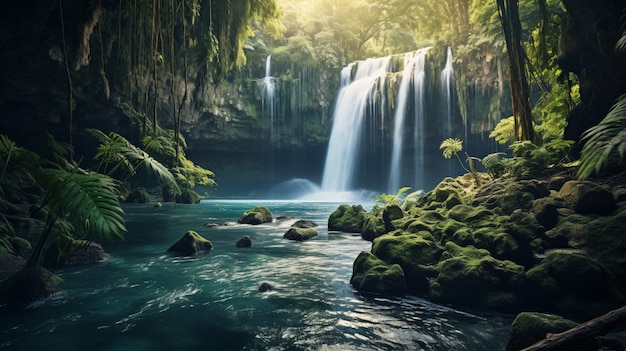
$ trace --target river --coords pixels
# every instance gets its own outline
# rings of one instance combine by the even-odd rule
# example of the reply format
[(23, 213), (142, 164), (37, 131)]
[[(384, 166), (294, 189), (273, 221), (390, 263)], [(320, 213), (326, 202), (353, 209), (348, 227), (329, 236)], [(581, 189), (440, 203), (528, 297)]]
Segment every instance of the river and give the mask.
[[(0, 350), (109, 350), (114, 351), (233, 350), (504, 350), (513, 316), (503, 314), (462, 310), (436, 304), (415, 296), (390, 298), (357, 293), (349, 284), (353, 262), (360, 251), (368, 251), (372, 245), (357, 235), (328, 232), (326, 226), (329, 214), (338, 207), (339, 203), (253, 200), (205, 200), (197, 205), (165, 205), (159, 209), (148, 205), (124, 205), (128, 230), (125, 240), (102, 244), (112, 257), (97, 265), (58, 269), (54, 272), (63, 278), (62, 292), (24, 307), (0, 306)], [(214, 244), (210, 253), (189, 257), (178, 257), (165, 251), (188, 230), (195, 230)], [(297, 218), (311, 220), (319, 224), (317, 236), (305, 242), (291, 242), (282, 236)], [(239, 215), (257, 205), (268, 206), (275, 218), (274, 223), (256, 226), (236, 224)], [(251, 236), (253, 244), (251, 248), (236, 248), (235, 241), (245, 235)], [(259, 292), (259, 286), (265, 282), (274, 287), (271, 291)], [(204, 227), (208, 223), (216, 223), (217, 227)], [(276, 220), (281, 215), (288, 219)]]

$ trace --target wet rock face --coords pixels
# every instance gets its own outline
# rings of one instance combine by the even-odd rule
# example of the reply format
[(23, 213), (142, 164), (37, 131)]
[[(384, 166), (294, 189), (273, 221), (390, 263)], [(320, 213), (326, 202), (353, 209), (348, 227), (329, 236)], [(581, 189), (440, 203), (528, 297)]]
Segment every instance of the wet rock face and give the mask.
[(249, 236), (245, 236), (237, 240), (236, 245), (236, 247), (243, 248), (251, 247), (252, 245), (252, 241), (250, 237)]

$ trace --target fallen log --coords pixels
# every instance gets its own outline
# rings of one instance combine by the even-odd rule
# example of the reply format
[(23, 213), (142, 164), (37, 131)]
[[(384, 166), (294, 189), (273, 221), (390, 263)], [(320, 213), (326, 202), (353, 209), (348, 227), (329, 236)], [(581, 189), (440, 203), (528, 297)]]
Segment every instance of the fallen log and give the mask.
[(548, 334), (546, 338), (532, 345), (519, 351), (562, 351), (575, 349), (575, 345), (583, 341), (599, 336), (605, 335), (610, 331), (626, 323), (626, 305), (611, 311), (603, 315), (588, 321), (564, 332), (552, 334)]

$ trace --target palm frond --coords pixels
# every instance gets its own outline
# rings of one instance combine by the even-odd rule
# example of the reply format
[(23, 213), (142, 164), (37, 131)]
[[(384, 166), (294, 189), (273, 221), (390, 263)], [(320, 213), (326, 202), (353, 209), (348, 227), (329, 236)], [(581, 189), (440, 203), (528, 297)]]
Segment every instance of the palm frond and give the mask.
[(448, 159), (455, 155), (459, 152), (463, 150), (462, 142), (463, 141), (457, 138), (446, 138), (441, 144), (439, 148), (439, 149), (444, 151), (442, 151), (444, 158)]
[(82, 227), (85, 233), (89, 233), (93, 236), (103, 237), (110, 240), (116, 237), (122, 238), (126, 230), (123, 215), (123, 211), (119, 203), (117, 195), (117, 184), (112, 178), (92, 171), (85, 171), (78, 169), (74, 172), (69, 172), (59, 169), (43, 169), (40, 173), (40, 182), (47, 189), (43, 201), (49, 210), (59, 219), (72, 218), (71, 222)]
[(579, 179), (585, 179), (594, 174), (599, 174), (609, 166), (621, 164), (623, 162), (626, 151), (626, 97), (622, 96), (600, 123), (583, 133), (582, 140), (584, 144), (581, 154), (581, 163), (577, 174)]

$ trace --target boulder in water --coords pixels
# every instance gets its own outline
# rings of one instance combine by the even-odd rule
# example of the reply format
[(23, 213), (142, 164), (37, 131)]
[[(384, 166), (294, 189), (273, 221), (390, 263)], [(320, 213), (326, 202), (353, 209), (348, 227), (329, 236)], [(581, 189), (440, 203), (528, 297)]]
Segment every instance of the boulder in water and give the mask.
[(105, 252), (101, 244), (95, 242), (84, 240), (74, 240), (65, 243), (57, 240), (53, 242), (47, 251), (44, 260), (44, 266), (49, 267), (85, 265), (98, 263), (104, 261), (111, 256)]
[(259, 292), (263, 292), (272, 291), (273, 290), (273, 286), (270, 284), (266, 282), (264, 282), (259, 286), (258, 290)]
[(296, 227), (292, 226), (284, 235), (283, 237), (290, 240), (297, 241), (302, 241), (307, 240), (317, 235), (317, 231), (313, 228), (307, 228)]
[(167, 251), (176, 253), (184, 255), (194, 255), (203, 252), (211, 250), (213, 246), (211, 242), (200, 235), (196, 232), (190, 230), (184, 234), (182, 238), (170, 247)]
[(252, 245), (252, 241), (250, 237), (248, 236), (244, 236), (237, 240), (236, 245), (236, 247), (243, 248), (251, 247)]
[(406, 293), (407, 289), (404, 273), (400, 265), (396, 264), (390, 265), (369, 252), (364, 251), (359, 254), (354, 263), (353, 268), (353, 272), (350, 283), (357, 290), (366, 292), (389, 295), (402, 295)]
[(273, 218), (271, 212), (267, 207), (261, 206), (257, 206), (252, 209), (247, 211), (239, 218), (238, 223), (242, 224), (246, 224), (255, 225), (272, 222)]
[[(547, 334), (561, 333), (579, 325), (575, 322), (555, 315), (535, 312), (521, 312), (516, 317), (512, 324), (510, 338), (507, 345), (506, 350), (511, 351), (520, 350), (532, 345), (545, 338)], [(592, 347), (582, 349), (596, 350), (595, 340), (591, 340)]]

